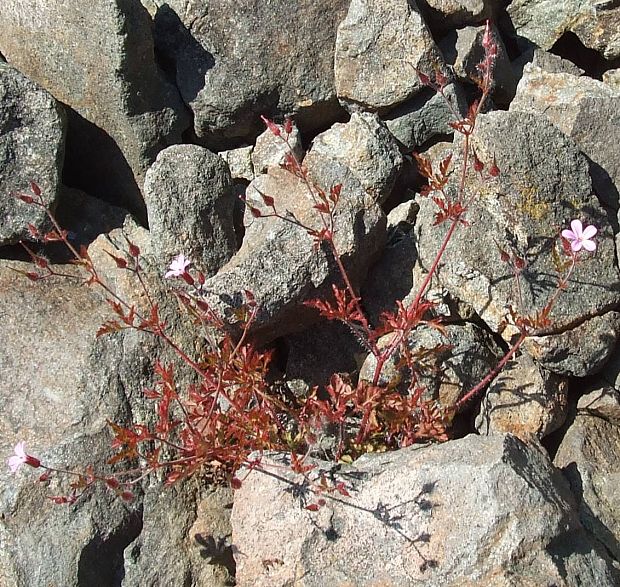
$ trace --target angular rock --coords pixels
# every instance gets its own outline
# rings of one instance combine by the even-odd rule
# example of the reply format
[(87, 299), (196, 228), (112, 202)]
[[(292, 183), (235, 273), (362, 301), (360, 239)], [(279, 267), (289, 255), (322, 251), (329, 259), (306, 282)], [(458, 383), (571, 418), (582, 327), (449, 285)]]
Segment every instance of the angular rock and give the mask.
[[(476, 190), (477, 197), (472, 200), (466, 218), (470, 226), (457, 229), (439, 265), (438, 282), (455, 296), (469, 304), (492, 329), (497, 331), (502, 323), (509, 322), (502, 334), (508, 341), (516, 330), (510, 324), (509, 305), (525, 316), (540, 312), (558, 286), (556, 263), (565, 259), (558, 238), (560, 232), (575, 217), (598, 228), (596, 255), (585, 255), (576, 266), (566, 290), (559, 295), (550, 315), (552, 325), (536, 334), (556, 334), (577, 326), (587, 319), (615, 308), (620, 300), (620, 285), (611, 230), (607, 217), (593, 193), (586, 160), (574, 143), (543, 117), (521, 112), (493, 112), (479, 117), (472, 144), (482, 162), (491, 162), (495, 156), (501, 172), (497, 180), (479, 183), (471, 173), (467, 181), (467, 190)], [(437, 208), (429, 198), (422, 198), (415, 230), (422, 268), (431, 266), (449, 223), (432, 227)], [(500, 248), (525, 259), (527, 263), (521, 274), (520, 285), (522, 305), (509, 264), (501, 262)], [(460, 168), (457, 160), (454, 169)]]
[(30, 182), (33, 181), (39, 185), (46, 203), (52, 210), (56, 205), (60, 190), (60, 178), (64, 155), (65, 133), (65, 113), (53, 97), (18, 71), (4, 63), (0, 62), (0, 245), (12, 244), (29, 237), (28, 224), (32, 224), (42, 231), (50, 228), (45, 212), (36, 206), (28, 205), (12, 196), (16, 192), (30, 193)]
[(41, 2), (37, 0), (6, 0), (3, 4), (2, 18), (0, 22), (0, 51), (9, 62), (52, 94), (56, 99), (70, 107), (68, 121), (66, 182), (70, 185), (144, 215), (144, 206), (140, 192), (144, 174), (161, 148), (181, 141), (181, 133), (187, 128), (189, 120), (177, 90), (165, 80), (155, 62), (150, 15), (138, 1), (112, 0)]
[(535, 0), (514, 0), (507, 8), (508, 14), (518, 35), (527, 39), (547, 51), (566, 32), (574, 32), (586, 47), (596, 50), (606, 59), (611, 60), (620, 56), (620, 9), (615, 2), (602, 2), (598, 0), (565, 0), (561, 2), (553, 3), (553, 10), (548, 3)]
[(523, 77), (519, 83), (516, 95), (509, 110), (531, 112), (544, 115), (565, 134), (573, 139), (590, 161), (590, 171), (595, 191), (603, 203), (617, 209), (620, 205), (620, 91), (604, 83), (585, 76), (581, 77), (559, 73), (553, 74), (529, 65), (524, 68)]
[[(156, 587), (160, 585), (194, 585), (202, 587), (225, 587), (231, 584), (234, 565), (230, 543), (231, 530), (229, 520), (232, 495), (230, 490), (222, 488), (200, 489), (196, 478), (172, 487), (161, 488), (155, 485), (146, 492), (144, 502), (144, 512), (145, 524), (140, 535), (125, 551), (125, 576), (122, 582), (122, 587)], [(165, 564), (154, 564), (154, 561), (165, 561)]]
[(225, 151), (221, 151), (217, 154), (224, 159), (228, 165), (230, 170), (231, 176), (233, 180), (245, 180), (249, 182), (253, 180), (255, 176), (255, 174), (252, 162), (252, 154), (254, 147), (250, 145), (251, 146), (239, 147), (240, 148)]
[(478, 24), (488, 19), (495, 21), (496, 15), (504, 3), (499, 0), (416, 0), (425, 19), (433, 32), (444, 32), (450, 29), (459, 29), (465, 26)]
[(184, 101), (193, 111), (195, 134), (206, 144), (214, 148), (230, 148), (235, 140), (244, 139), (248, 141), (261, 132), (260, 116), (295, 115), (297, 124), (304, 130), (311, 130), (329, 125), (343, 114), (336, 101), (333, 68), (334, 48), (337, 24), (344, 18), (349, 0), (322, 0), (301, 3), (292, 10), (289, 0), (278, 0), (262, 3), (257, 7), (255, 0), (224, 0), (216, 3), (200, 0), (189, 3), (184, 0), (171, 0), (160, 7), (155, 20), (158, 49), (169, 63)]
[[(45, 463), (63, 468), (83, 470), (86, 465), (93, 464), (100, 470), (112, 453), (107, 420), (126, 422), (131, 413), (117, 367), (124, 352), (117, 340), (95, 340), (95, 333), (107, 313), (100, 297), (91, 290), (64, 279), (55, 278), (33, 283), (10, 269), (31, 270), (31, 265), (7, 261), (0, 269), (0, 316), (3, 326), (0, 336), (0, 395), (3, 408), (0, 422), (1, 454), (11, 454), (13, 445), (23, 439), (29, 453), (39, 457)], [(54, 476), (49, 486), (35, 483), (40, 473), (27, 468), (14, 476), (2, 475), (0, 479), (0, 584), (22, 587), (30, 585), (60, 585), (71, 587), (88, 584), (117, 585), (122, 573), (122, 550), (140, 531), (141, 522), (139, 501), (133, 504), (122, 503), (108, 488), (98, 486), (71, 506), (56, 506), (47, 496), (67, 493), (67, 485), (59, 486)]]
[(446, 73), (442, 57), (414, 0), (352, 0), (346, 17), (338, 28), (334, 66), (337, 95), (341, 102), (349, 109), (387, 110), (405, 101), (421, 91), (423, 87), (414, 68), (430, 76), (438, 68)]
[[(311, 237), (301, 228), (277, 218), (255, 218), (246, 213), (246, 233), (240, 250), (217, 274), (206, 282), (206, 288), (211, 292), (208, 301), (221, 315), (226, 315), (241, 301), (243, 290), (252, 290), (261, 309), (254, 325), (256, 336), (268, 340), (298, 330), (316, 319), (316, 313), (302, 305), (303, 301), (331, 295), (331, 285), (339, 279), (330, 251), (324, 246), (316, 250)], [(354, 283), (358, 283), (383, 245), (385, 237), (385, 217), (378, 206), (359, 184), (351, 184), (342, 190), (335, 216), (335, 238), (336, 246), (349, 271)], [(322, 226), (313, 201), (304, 182), (286, 170), (279, 168), (270, 168), (268, 174), (258, 176), (247, 189), (247, 199), (253, 206), (266, 212), (259, 191), (274, 198), (277, 209), (283, 214), (288, 210), (301, 222), (316, 229)]]
[(233, 542), (236, 546), (237, 583), (240, 587), (346, 585), (424, 585), (430, 587), (466, 585), (549, 585), (568, 586), (617, 584), (618, 577), (602, 548), (586, 533), (579, 520), (574, 502), (563, 476), (553, 467), (542, 450), (508, 435), (486, 437), (472, 436), (444, 444), (409, 448), (383, 455), (366, 455), (350, 466), (340, 466), (335, 472), (326, 462), (318, 465), (345, 485), (351, 497), (325, 495), (325, 505), (313, 513), (303, 508), (322, 497), (309, 492), (307, 482), (286, 472), (284, 457), (262, 458), (268, 475), (254, 470), (235, 494), (232, 516)]
[[(409, 101), (397, 107), (384, 117), (385, 124), (400, 144), (403, 150), (408, 151), (419, 148), (427, 142), (448, 135), (452, 135), (455, 131), (448, 125), (455, 120), (455, 116), (443, 97), (429, 88), (425, 88), (422, 92)], [(451, 83), (444, 90), (446, 96), (453, 108), (463, 116), (466, 114), (468, 106), (464, 90), (458, 83)]]
[[(447, 35), (439, 44), (441, 50), (447, 63), (452, 66), (455, 74), (461, 81), (470, 83), (481, 76), (478, 67), (484, 57), (484, 49), (482, 45), (482, 41), (485, 31), (485, 26), (478, 27), (465, 27)], [(494, 102), (508, 105), (514, 96), (518, 81), (514, 75), (506, 48), (496, 27), (491, 25), (491, 32), (498, 47), (498, 52), (493, 71), (493, 87), (491, 96)]]
[[(409, 335), (408, 346), (414, 356), (419, 355), (420, 374), (418, 384), (425, 388), (423, 400), (438, 400), (443, 408), (452, 407), (461, 396), (478, 383), (494, 368), (503, 355), (502, 351), (489, 334), (474, 324), (468, 323), (461, 325), (445, 324), (445, 335), (433, 328), (420, 326)], [(411, 375), (405, 368), (397, 366), (401, 358), (398, 350), (384, 365), (379, 383), (391, 386), (395, 385), (404, 392), (408, 390), (411, 380)], [(361, 367), (359, 378), (372, 382), (376, 364), (376, 359), (370, 353)], [(391, 342), (392, 335), (387, 335), (378, 341), (381, 349)]]
[(620, 424), (620, 396), (618, 390), (607, 386), (596, 388), (580, 397), (577, 403), (578, 414), (595, 416), (616, 424)]
[(562, 469), (569, 482), (579, 506), (579, 514), (582, 523), (598, 540), (602, 542), (616, 559), (620, 558), (620, 402), (617, 391), (609, 388), (603, 388), (595, 390), (580, 398), (576, 417), (566, 432), (554, 459), (554, 464)]
[(489, 387), (483, 399), (475, 423), (478, 432), (485, 435), (511, 433), (527, 442), (534, 436), (540, 439), (556, 430), (564, 423), (567, 413), (567, 400), (568, 380), (538, 367), (526, 353), (509, 362)]
[(375, 201), (380, 203), (387, 199), (391, 192), (403, 162), (403, 158), (396, 142), (384, 124), (374, 113), (354, 113), (348, 123), (337, 123), (328, 130), (314, 138), (311, 149), (304, 160), (311, 177), (325, 190), (339, 184), (353, 188), (359, 184)]
[(534, 46), (523, 51), (524, 52), (512, 62), (513, 69), (517, 78), (520, 79), (523, 74), (523, 70), (526, 64), (531, 63), (531, 66), (540, 68), (549, 73), (564, 73), (576, 76), (581, 76), (585, 71), (572, 62), (559, 56)]
[(252, 164), (256, 175), (267, 172), (268, 167), (273, 166), (278, 166), (284, 163), (286, 154), (290, 152), (300, 161), (303, 159), (303, 149), (299, 132), (296, 126), (293, 126), (292, 132), (286, 137), (287, 143), (284, 139), (285, 137), (283, 128), (279, 125), (283, 134), (278, 138), (268, 129), (258, 136), (252, 154)]
[(153, 249), (162, 268), (167, 267), (174, 256), (182, 253), (189, 258), (208, 276), (212, 275), (231, 258), (237, 248), (233, 222), (233, 209), (236, 201), (232, 189), (232, 181), (228, 167), (221, 157), (198, 145), (178, 145), (167, 148), (158, 155), (156, 161), (146, 174), (144, 185)]
[(601, 316), (596, 316), (565, 332), (556, 335), (528, 337), (524, 343), (524, 347), (537, 363), (556, 374), (583, 377), (597, 373), (604, 369), (613, 352), (620, 337), (620, 313), (611, 311)]

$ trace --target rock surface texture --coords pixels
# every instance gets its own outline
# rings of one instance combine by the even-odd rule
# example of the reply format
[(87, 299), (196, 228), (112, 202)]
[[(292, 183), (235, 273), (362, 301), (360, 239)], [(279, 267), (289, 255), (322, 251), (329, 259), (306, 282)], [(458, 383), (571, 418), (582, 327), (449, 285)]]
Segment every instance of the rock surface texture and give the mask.
[[(0, 0), (0, 458), (16, 472), (0, 475), (0, 585), (10, 587), (168, 587), (613, 587), (620, 577), (620, 2), (589, 0)], [(14, 198), (14, 192), (37, 191), (35, 181), (75, 254), (96, 268), (89, 281), (54, 234), (42, 208)], [(54, 504), (78, 477), (39, 479), (42, 464), (102, 477), (65, 507)], [(479, 115), (476, 104), (491, 62), (494, 78)], [(120, 495), (111, 474), (132, 482), (132, 500)], [(188, 272), (170, 262), (181, 253), (191, 261)], [(21, 441), (30, 457), (18, 458)]]
[[(351, 496), (331, 499), (316, 513), (303, 508), (316, 500), (316, 495), (300, 492), (300, 479), (280, 472), (282, 460), (265, 460), (267, 471), (278, 471), (273, 475), (253, 471), (236, 494), (232, 516), (233, 541), (237, 547), (237, 584), (243, 587), (298, 585), (307, 586), (359, 584), (451, 586), (464, 585), (509, 585), (518, 577), (519, 585), (540, 584), (565, 586), (616, 585), (617, 576), (602, 548), (584, 531), (566, 481), (540, 450), (509, 435), (486, 437), (471, 436), (445, 445), (406, 449), (394, 454), (369, 455), (335, 474), (344, 481)], [(276, 561), (265, 566), (264, 560)]]
[(229, 144), (235, 140), (256, 136), (261, 126), (259, 114), (295, 114), (300, 127), (313, 129), (329, 123), (339, 115), (334, 84), (333, 61), (336, 27), (346, 12), (347, 0), (301, 0), (293, 10), (288, 0), (280, 0), (258, 3), (254, 0), (225, 0), (220, 2), (173, 0), (160, 6), (155, 18), (158, 48), (174, 70), (177, 84), (185, 102), (193, 112), (195, 134), (206, 143)]
[(334, 66), (337, 94), (342, 103), (353, 110), (358, 108), (374, 110), (391, 108), (418, 93), (423, 87), (415, 73), (415, 67), (422, 71), (433, 71), (437, 68), (444, 69), (443, 59), (414, 0), (381, 0), (374, 2), (367, 0), (352, 0), (346, 17), (338, 29)]
[(215, 274), (232, 256), (236, 248), (236, 238), (233, 226), (233, 211), (235, 203), (230, 172), (222, 158), (204, 148), (194, 145), (176, 145), (168, 148), (161, 152), (146, 175), (144, 189), (148, 212), (150, 234), (158, 263), (162, 267), (168, 266), (172, 258), (181, 253), (190, 259), (208, 276)]
[[(569, 220), (576, 216), (598, 226), (600, 238), (596, 256), (588, 260), (588, 268), (578, 265), (574, 272), (575, 281), (559, 298), (552, 312), (553, 330), (546, 334), (559, 334), (615, 307), (620, 300), (619, 280), (611, 227), (593, 192), (587, 162), (576, 146), (545, 118), (522, 112), (494, 112), (481, 116), (473, 143), (480, 159), (489, 163), (495, 157), (501, 173), (497, 179), (480, 184), (473, 183), (479, 194), (472, 202), (468, 214), (472, 227), (456, 233), (443, 257), (438, 273), (438, 281), (454, 295), (471, 305), (495, 331), (508, 318), (511, 305), (525, 315), (532, 315), (541, 310), (556, 288), (558, 272), (553, 261), (558, 241), (557, 227), (568, 225)], [(432, 227), (436, 206), (428, 199), (422, 199), (416, 230), (422, 267), (429, 267), (445, 230)], [(516, 285), (511, 267), (500, 259), (500, 249), (518, 255), (527, 261), (520, 277), (520, 290)], [(510, 325), (503, 333), (508, 339), (512, 332)], [(557, 147), (551, 151), (545, 147), (553, 142)], [(601, 348), (608, 348), (608, 344), (601, 339)]]
[(13, 196), (17, 192), (29, 193), (31, 180), (36, 182), (40, 187), (50, 208), (55, 208), (59, 196), (66, 128), (64, 111), (54, 98), (15, 69), (0, 61), (0, 245), (12, 244), (28, 237), (28, 223), (42, 230), (50, 228), (44, 210), (26, 205)]
[(139, 1), (109, 0), (48, 2), (44, 0), (8, 0), (3, 3), (0, 24), (0, 53), (13, 65), (52, 94), (57, 100), (70, 107), (68, 111), (67, 159), (70, 168), (66, 171), (67, 179), (73, 187), (79, 187), (94, 195), (145, 214), (140, 191), (145, 172), (161, 148), (181, 141), (181, 135), (190, 123), (177, 90), (165, 80), (155, 61), (150, 16)]

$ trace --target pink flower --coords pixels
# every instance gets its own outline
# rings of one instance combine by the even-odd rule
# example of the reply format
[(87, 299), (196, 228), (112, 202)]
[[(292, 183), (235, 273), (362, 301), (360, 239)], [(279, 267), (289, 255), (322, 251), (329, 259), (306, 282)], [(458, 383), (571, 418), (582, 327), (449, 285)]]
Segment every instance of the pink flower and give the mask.
[(26, 464), (35, 468), (40, 467), (40, 460), (25, 453), (25, 442), (21, 441), (14, 448), (14, 455), (7, 460), (12, 473), (16, 473), (20, 469), (22, 465)]
[(597, 228), (592, 225), (588, 225), (584, 229), (581, 220), (575, 219), (571, 221), (571, 230), (566, 229), (561, 232), (562, 236), (570, 242), (571, 248), (574, 252), (578, 252), (583, 248), (588, 251), (593, 252), (596, 248), (596, 243), (592, 239), (597, 233)]
[(183, 255), (184, 254), (180, 254), (174, 257), (167, 271), (164, 276), (166, 278), (177, 277), (181, 277), (185, 273), (187, 268), (192, 262)]

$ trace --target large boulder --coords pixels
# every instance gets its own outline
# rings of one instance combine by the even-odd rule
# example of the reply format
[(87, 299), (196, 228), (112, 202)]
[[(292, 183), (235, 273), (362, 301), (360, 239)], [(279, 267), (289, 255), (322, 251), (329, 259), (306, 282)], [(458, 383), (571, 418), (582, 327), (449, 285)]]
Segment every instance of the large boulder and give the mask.
[(304, 160), (310, 175), (318, 184), (328, 188), (338, 184), (354, 186), (358, 184), (377, 202), (382, 203), (390, 196), (403, 162), (403, 158), (396, 142), (384, 124), (374, 113), (354, 113), (348, 123), (337, 123), (314, 139), (311, 149)]
[(0, 61), (0, 245), (11, 244), (28, 237), (28, 223), (42, 231), (51, 226), (43, 209), (23, 203), (13, 196), (17, 192), (30, 193), (30, 182), (34, 181), (40, 186), (45, 203), (52, 209), (56, 206), (59, 195), (65, 143), (65, 117), (64, 110), (53, 97), (14, 68)]
[(620, 559), (620, 397), (618, 391), (610, 387), (599, 387), (580, 397), (577, 407), (577, 412), (573, 421), (566, 432), (555, 456), (554, 464), (561, 469), (568, 479), (579, 506), (579, 515), (584, 526), (606, 546), (615, 559)]
[(510, 110), (537, 113), (546, 117), (565, 134), (573, 139), (590, 161), (590, 171), (595, 192), (603, 203), (616, 209), (620, 208), (620, 91), (607, 84), (586, 76), (578, 77), (565, 73), (550, 73), (540, 68), (529, 65), (524, 68), (515, 98), (510, 106)]
[(183, 0), (171, 0), (159, 8), (155, 18), (158, 49), (174, 73), (181, 95), (194, 114), (194, 131), (201, 141), (214, 148), (229, 148), (241, 139), (249, 140), (261, 131), (260, 115), (294, 115), (302, 130), (327, 126), (341, 115), (335, 96), (333, 62), (336, 27), (345, 15), (348, 0), (303, 0), (292, 5), (288, 0), (263, 1), (249, 0), (225, 0), (215, 3), (204, 0), (189, 3)]
[[(227, 315), (242, 301), (244, 290), (250, 290), (255, 296), (260, 308), (254, 327), (255, 335), (264, 340), (272, 340), (277, 337), (301, 329), (316, 319), (316, 312), (304, 306), (302, 302), (331, 296), (331, 285), (339, 279), (331, 251), (325, 246), (315, 247), (313, 240), (302, 227), (275, 217), (254, 217), (247, 212), (245, 236), (241, 248), (221, 270), (206, 282), (207, 300), (221, 315)], [(347, 267), (354, 284), (358, 284), (376, 255), (383, 245), (385, 237), (385, 217), (378, 205), (359, 183), (343, 188), (335, 214), (335, 241), (339, 254)], [(272, 211), (262, 203), (262, 194), (273, 197), (277, 209), (283, 216), (289, 211), (300, 222), (314, 229), (320, 229), (322, 225), (306, 183), (288, 170), (272, 167), (267, 174), (260, 175), (247, 187), (247, 200), (254, 208), (267, 215)]]
[(620, 56), (620, 9), (615, 2), (602, 2), (595, 0), (565, 0), (561, 2), (551, 2), (536, 0), (515, 0), (508, 5), (507, 10), (517, 34), (544, 49), (549, 49), (567, 32), (573, 32), (586, 47), (596, 50), (606, 59), (612, 60)]
[(236, 250), (236, 237), (233, 224), (233, 211), (236, 200), (233, 190), (230, 172), (226, 163), (221, 157), (198, 145), (175, 145), (160, 152), (155, 162), (146, 174), (144, 188), (153, 250), (161, 269), (168, 266), (173, 257), (181, 253), (192, 260), (196, 266), (208, 276), (215, 274), (230, 258)]
[[(106, 421), (127, 422), (130, 410), (117, 367), (123, 354), (121, 340), (95, 341), (95, 333), (106, 314), (101, 298), (91, 290), (59, 278), (33, 283), (3, 263), (0, 269), (0, 314), (3, 324), (0, 340), (0, 395), (3, 407), (0, 423), (1, 453), (7, 456), (18, 441), (25, 441), (27, 450), (49, 465), (82, 471), (86, 465), (93, 464), (98, 470), (112, 454), (110, 432)], [(49, 485), (37, 484), (38, 471), (21, 470), (15, 476), (1, 475), (0, 483), (0, 584), (21, 587), (36, 585), (61, 585), (69, 587), (88, 584), (116, 586), (123, 571), (123, 549), (139, 533), (141, 525), (140, 503), (125, 504), (103, 485), (89, 491), (72, 506), (56, 506), (47, 496), (67, 493), (67, 484), (60, 488), (54, 476)], [(12, 261), (10, 267), (21, 270), (32, 270), (29, 265)]]
[[(612, 230), (606, 214), (593, 193), (586, 160), (577, 147), (544, 117), (520, 112), (494, 112), (479, 117), (472, 144), (482, 162), (492, 162), (494, 157), (501, 172), (497, 180), (478, 183), (472, 172), (468, 179), (466, 198), (474, 194), (466, 218), (471, 226), (458, 228), (439, 264), (437, 280), (456, 297), (471, 305), (493, 330), (498, 330), (509, 321), (502, 335), (509, 340), (516, 331), (510, 323), (510, 306), (525, 316), (540, 312), (558, 286), (558, 262), (563, 259), (559, 238), (560, 231), (575, 217), (598, 228), (596, 255), (585, 255), (577, 264), (566, 289), (559, 295), (550, 315), (552, 325), (536, 334), (558, 334), (581, 324), (586, 320), (615, 308), (620, 301), (620, 283), (616, 263)], [(422, 267), (430, 267), (448, 228), (446, 223), (438, 227), (433, 226), (437, 206), (428, 198), (422, 198), (415, 230)], [(526, 265), (520, 276), (520, 289), (515, 285), (512, 266), (501, 261), (500, 249), (525, 259)], [(578, 346), (584, 342), (571, 338), (567, 343)], [(610, 344), (606, 335), (600, 339), (606, 349)]]
[[(471, 436), (441, 445), (417, 446), (382, 455), (366, 455), (350, 466), (331, 467), (325, 462), (302, 478), (286, 472), (286, 457), (264, 457), (261, 464), (267, 472), (253, 471), (235, 494), (232, 516), (233, 542), (236, 546), (237, 586), (256, 587), (346, 585), (424, 585), (430, 587), (489, 585), (555, 585), (560, 586), (617, 585), (618, 577), (602, 547), (583, 529), (568, 485), (541, 448), (523, 443), (509, 434), (487, 437)], [(323, 469), (326, 478), (343, 484), (350, 497), (338, 494), (314, 495), (311, 482)], [(323, 498), (326, 504), (315, 512), (304, 508)]]
[(164, 79), (155, 61), (150, 16), (139, 1), (108, 0), (48, 2), (40, 0), (5, 0), (0, 21), (0, 51), (9, 62), (52, 94), (56, 99), (70, 107), (68, 120), (66, 182), (91, 194), (124, 206), (144, 216), (144, 206), (140, 192), (144, 174), (161, 148), (181, 141), (181, 133), (188, 127), (188, 116), (176, 89)]
[(419, 79), (415, 68), (430, 77), (436, 69), (445, 70), (443, 59), (414, 0), (352, 0), (346, 17), (338, 29), (334, 66), (337, 94), (342, 103), (351, 109), (387, 110), (405, 101), (421, 91), (423, 86)]

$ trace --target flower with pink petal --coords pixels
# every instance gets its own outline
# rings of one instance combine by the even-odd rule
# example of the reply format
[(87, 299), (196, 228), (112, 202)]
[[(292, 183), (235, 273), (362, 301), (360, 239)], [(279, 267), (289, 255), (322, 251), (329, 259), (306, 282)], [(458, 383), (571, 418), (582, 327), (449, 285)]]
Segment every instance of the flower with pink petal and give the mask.
[(14, 448), (14, 455), (8, 459), (8, 465), (12, 473), (16, 473), (20, 469), (22, 465), (26, 464), (35, 468), (40, 467), (40, 460), (25, 453), (25, 442), (21, 441)]
[(174, 257), (168, 269), (164, 276), (165, 278), (178, 277), (182, 277), (186, 271), (187, 267), (191, 264), (191, 261), (182, 254), (180, 254)]
[(596, 227), (592, 225), (589, 225), (584, 228), (581, 221), (577, 219), (571, 220), (571, 230), (567, 229), (562, 231), (562, 237), (569, 241), (571, 246), (572, 251), (577, 252), (583, 249), (592, 252), (596, 250), (596, 244), (592, 239), (598, 232)]

